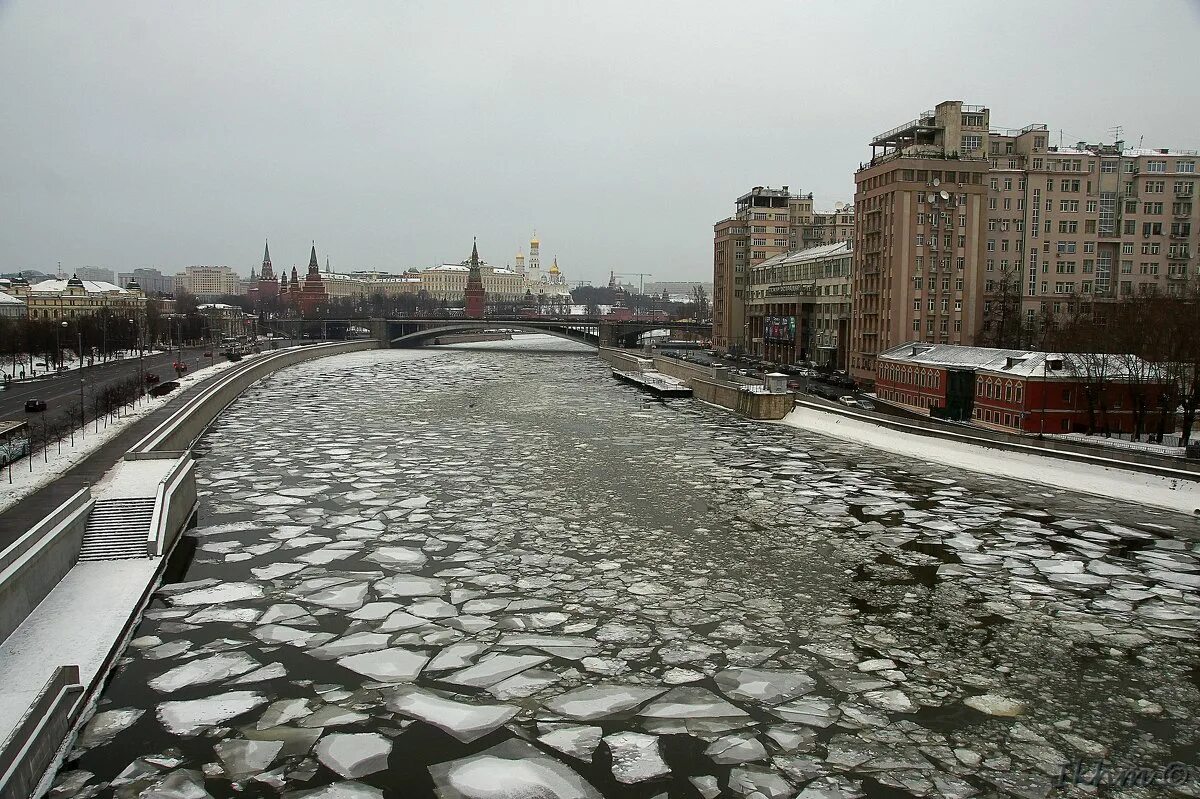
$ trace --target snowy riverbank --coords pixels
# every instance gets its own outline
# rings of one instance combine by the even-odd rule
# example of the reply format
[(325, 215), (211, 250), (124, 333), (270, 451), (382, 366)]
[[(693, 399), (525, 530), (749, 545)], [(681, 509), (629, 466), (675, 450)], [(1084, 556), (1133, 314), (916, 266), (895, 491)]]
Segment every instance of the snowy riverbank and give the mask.
[(889, 452), (998, 477), (1010, 478), (1082, 493), (1121, 499), (1190, 514), (1200, 508), (1200, 490), (1196, 482), (1077, 462), (1034, 454), (1027, 454), (898, 431), (849, 417), (805, 407), (796, 409), (782, 420), (782, 424), (862, 444)]
[(179, 388), (162, 397), (144, 396), (134, 407), (124, 406), (119, 417), (110, 418), (106, 423), (101, 419), (98, 430), (95, 422), (89, 422), (86, 431), (75, 430), (74, 442), (68, 435), (61, 443), (53, 442), (42, 452), (35, 452), (31, 458), (23, 458), (15, 463), (0, 468), (0, 511), (6, 510), (17, 502), (53, 481), (125, 430), (130, 425), (184, 393), (190, 385), (235, 365), (225, 361), (178, 378)]

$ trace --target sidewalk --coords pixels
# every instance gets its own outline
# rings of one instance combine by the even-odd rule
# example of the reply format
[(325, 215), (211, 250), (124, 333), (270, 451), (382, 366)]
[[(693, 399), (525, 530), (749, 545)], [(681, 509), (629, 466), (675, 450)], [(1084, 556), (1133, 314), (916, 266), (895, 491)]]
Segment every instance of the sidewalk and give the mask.
[(81, 488), (95, 484), (116, 464), (121, 460), (130, 447), (152, 430), (177, 408), (176, 400), (181, 397), (189, 397), (224, 371), (222, 363), (208, 368), (192, 383), (172, 393), (160, 405), (127, 424), (80, 460), (59, 473), (51, 472), (45, 475), (51, 482), (16, 500), (14, 504), (0, 512), (0, 549), (5, 547), (44, 517), (47, 511), (59, 505)]

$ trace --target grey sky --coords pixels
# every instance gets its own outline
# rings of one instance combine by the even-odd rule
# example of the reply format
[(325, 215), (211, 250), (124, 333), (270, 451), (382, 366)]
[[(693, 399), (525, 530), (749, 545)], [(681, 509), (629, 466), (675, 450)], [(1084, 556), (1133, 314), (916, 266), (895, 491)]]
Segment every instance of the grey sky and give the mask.
[(946, 98), (987, 104), (996, 127), (1045, 122), (1066, 141), (1110, 139), (1109, 128), (1121, 123), (1127, 142), (1200, 149), (1195, 52), (1200, 16), (1196, 2), (1137, 4), (1107, 2), (911, 3), (485, 2), (275, 3), (0, 0), (0, 271), (100, 265), (121, 269), (154, 265), (171, 274), (190, 263), (227, 264), (246, 274), (269, 236), (276, 268), (305, 264), (311, 238), (336, 269), (423, 267), (468, 256), (474, 234), (486, 259), (503, 265), (538, 230), (546, 266), (556, 253), (568, 280), (605, 280), (609, 271), (654, 273), (654, 279), (711, 279), (711, 227), (748, 186), (785, 184), (814, 193), (819, 207), (852, 200), (854, 169), (869, 154), (868, 139)]

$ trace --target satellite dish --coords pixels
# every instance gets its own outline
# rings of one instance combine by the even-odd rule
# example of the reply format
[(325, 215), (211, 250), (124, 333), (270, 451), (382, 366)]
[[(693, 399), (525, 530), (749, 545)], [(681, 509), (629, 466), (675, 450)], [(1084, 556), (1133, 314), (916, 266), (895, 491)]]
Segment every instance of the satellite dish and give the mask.
[(933, 186), (935, 187), (939, 186), (941, 181), (937, 178), (933, 178), (932, 183)]
[(933, 193), (929, 193), (927, 196), (927, 201), (930, 203), (934, 203), (938, 196)]
[(943, 189), (940, 193), (940, 195), (942, 200), (948, 200), (950, 196), (948, 192), (944, 190)]

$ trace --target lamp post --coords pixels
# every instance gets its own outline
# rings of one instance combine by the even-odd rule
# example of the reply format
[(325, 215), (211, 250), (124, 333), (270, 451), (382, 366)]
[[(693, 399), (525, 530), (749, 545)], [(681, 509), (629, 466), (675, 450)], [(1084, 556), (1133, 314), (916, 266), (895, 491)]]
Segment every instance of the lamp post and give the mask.
[(77, 330), (78, 342), (78, 354), (79, 359), (78, 370), (80, 378), (80, 390), (81, 436), (86, 439), (85, 405), (84, 407), (84, 378), (82, 356), (82, 326), (80, 325)]

